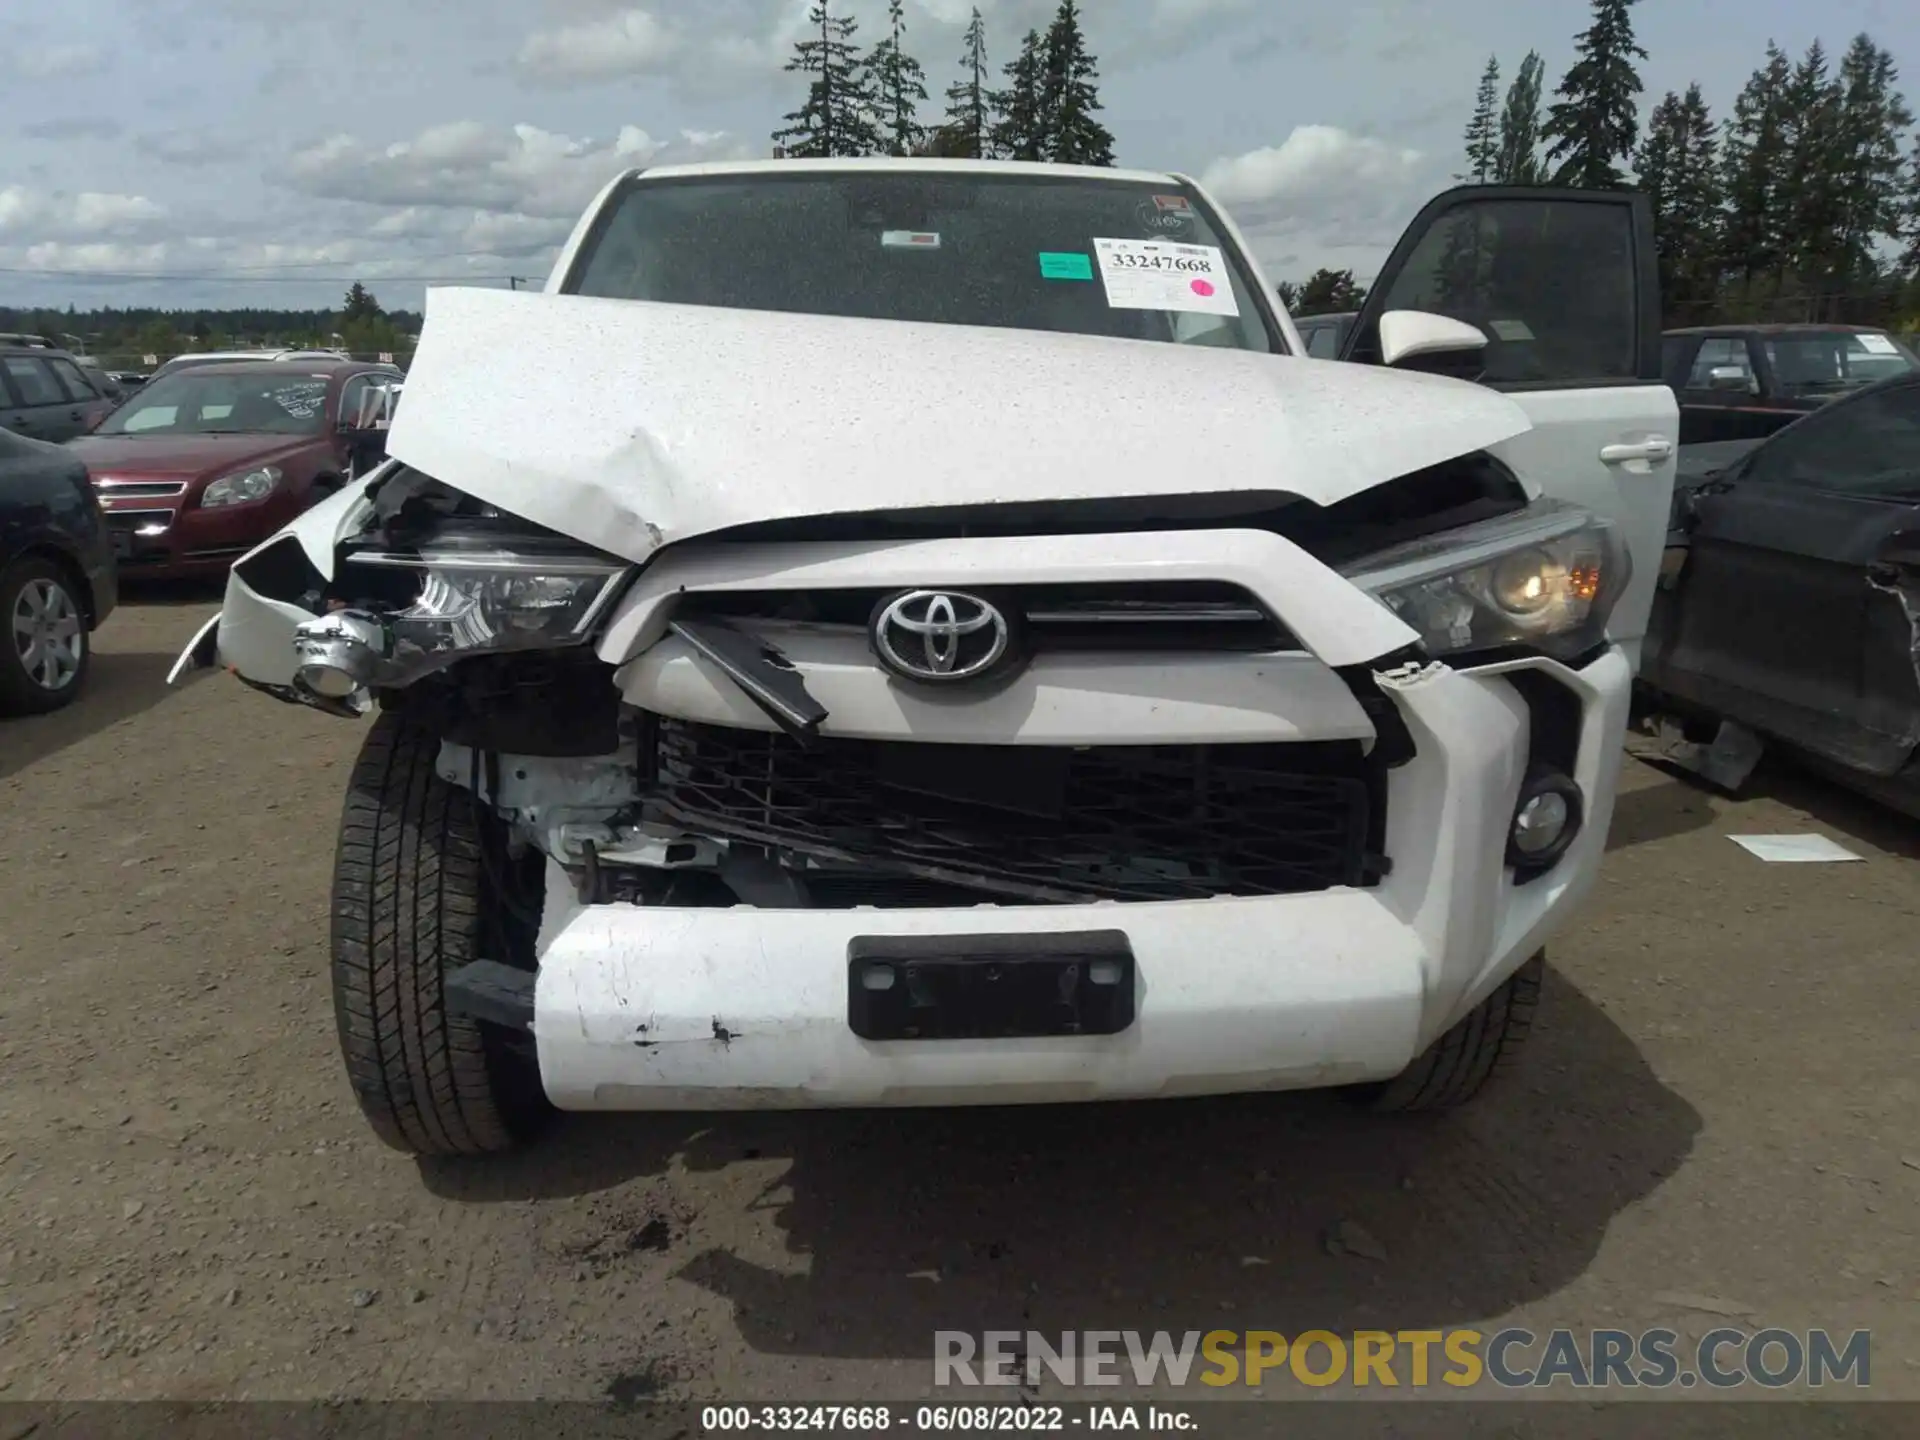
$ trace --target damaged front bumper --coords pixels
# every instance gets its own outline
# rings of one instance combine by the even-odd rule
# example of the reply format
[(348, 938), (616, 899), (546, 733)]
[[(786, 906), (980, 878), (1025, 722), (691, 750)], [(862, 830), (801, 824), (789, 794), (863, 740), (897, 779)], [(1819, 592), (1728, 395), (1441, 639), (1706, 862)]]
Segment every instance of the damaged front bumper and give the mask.
[[(440, 774), (473, 790), (549, 857), (531, 987), (491, 987), (470, 1012), (531, 1029), (546, 1093), (565, 1110), (1033, 1102), (1312, 1087), (1393, 1077), (1537, 951), (1594, 880), (1613, 806), (1632, 670), (1619, 648), (1458, 668), (1423, 659), (1413, 630), (1378, 601), (1276, 534), (1226, 531), (732, 547), (664, 553), (638, 575), (601, 624), (593, 653), (618, 692), (620, 745), (551, 762), (450, 734)], [(1143, 581), (1234, 586), (1285, 627), (1290, 643), (1275, 652), (1045, 653), (992, 689), (949, 693), (888, 679), (847, 626), (738, 615), (740, 597), (861, 587), (1090, 587)], [(935, 957), (1022, 948), (1086, 944), (1124, 959), (1130, 1006), (1082, 1005), (1082, 1033), (901, 1040), (860, 1033), (862, 956), (894, 948)], [(339, 541), (361, 522), (358, 486), (309, 514), (275, 558), (262, 551), (235, 567), (221, 620), (182, 664), (219, 661), (259, 688), (312, 705), (298, 683), (294, 631), (324, 612)], [(1053, 819), (1029, 830), (1009, 821), (987, 847), (950, 822), (958, 783), (1011, 787), (989, 803), (1021, 814), (1016, 755), (1047, 761)], [(1517, 809), (1543, 769), (1572, 784), (1583, 822), (1551, 863), (1531, 872), (1511, 854)], [(752, 655), (713, 643), (716, 632), (748, 637), (786, 681), (757, 696), (734, 674)], [(991, 752), (976, 781), (967, 752)], [(880, 792), (846, 777), (879, 775)]]
[[(1392, 1077), (1535, 952), (1590, 886), (1600, 861), (1618, 775), (1632, 670), (1616, 649), (1579, 669), (1529, 662), (1515, 670), (1465, 674), (1439, 667), (1380, 677), (1419, 753), (1388, 777), (1387, 836), (1393, 871), (1370, 888), (1333, 887), (1313, 893), (1153, 902), (868, 909), (685, 908), (581, 903), (569, 873), (550, 863), (532, 1018), (544, 1086), (562, 1109), (661, 1109), (1072, 1101), (1316, 1087)], [(863, 937), (943, 937), (964, 954), (969, 936), (1053, 937), (1119, 930), (1134, 957), (1137, 1015), (1120, 1034), (980, 1040), (867, 1041), (848, 1025), (854, 954)], [(1579, 716), (1573, 777), (1586, 798), (1587, 823), (1550, 873), (1524, 885), (1501, 863), (1526, 767), (1531, 716), (1512, 674), (1529, 673), (1575, 697)]]

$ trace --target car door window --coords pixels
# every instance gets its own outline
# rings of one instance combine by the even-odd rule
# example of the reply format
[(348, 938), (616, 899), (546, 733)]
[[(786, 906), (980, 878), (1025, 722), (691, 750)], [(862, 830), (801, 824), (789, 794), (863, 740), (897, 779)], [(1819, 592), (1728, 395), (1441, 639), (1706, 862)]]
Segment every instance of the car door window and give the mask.
[[(1379, 311), (1401, 309), (1438, 313), (1477, 326), (1489, 339), (1483, 355), (1482, 383), (1547, 387), (1634, 382), (1643, 371), (1634, 218), (1629, 206), (1555, 198), (1477, 199), (1439, 216), (1419, 237), (1379, 304)], [(1377, 333), (1358, 340), (1353, 359), (1378, 359)]]
[(341, 391), (338, 414), (340, 424), (354, 426), (361, 417), (361, 409), (368, 396), (372, 381), (370, 376), (358, 375), (349, 379)]
[(28, 407), (65, 405), (70, 402), (54, 373), (42, 360), (21, 356), (9, 356), (0, 361), (0, 367), (5, 369), (21, 404)]
[(1703, 341), (1686, 378), (1685, 389), (1697, 391), (1730, 391), (1751, 393), (1755, 386), (1755, 377), (1746, 340), (1742, 337), (1713, 337)]
[(1313, 327), (1304, 337), (1308, 355), (1315, 358), (1332, 359), (1338, 356), (1340, 333), (1337, 325), (1323, 324)]
[(1920, 494), (1920, 385), (1907, 384), (1859, 398), (1799, 422), (1756, 452), (1742, 479), (1869, 496), (1912, 497)]
[(79, 366), (64, 358), (52, 357), (47, 362), (63, 385), (70, 399), (79, 403), (92, 402), (100, 397)]

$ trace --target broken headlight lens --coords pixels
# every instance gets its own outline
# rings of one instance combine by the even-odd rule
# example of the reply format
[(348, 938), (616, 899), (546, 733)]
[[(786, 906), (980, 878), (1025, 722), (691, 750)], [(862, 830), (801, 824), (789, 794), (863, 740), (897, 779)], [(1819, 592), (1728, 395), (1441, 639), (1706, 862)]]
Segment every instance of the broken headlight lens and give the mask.
[(359, 552), (348, 557), (342, 578), (354, 577), (375, 590), (395, 580), (411, 597), (338, 608), (296, 627), (292, 643), (298, 660), (297, 683), (313, 694), (331, 698), (352, 695), (371, 687), (399, 688), (473, 655), (562, 648), (586, 641), (632, 569), (627, 562), (586, 549), (557, 547), (519, 551), (426, 548), (409, 553)]
[(586, 551), (538, 553), (425, 549), (414, 555), (363, 553), (353, 557), (353, 564), (406, 569), (420, 574), (418, 593), (410, 606), (389, 616), (388, 623), (396, 639), (430, 652), (551, 648), (585, 640), (631, 566), (623, 560)]
[(1456, 653), (1519, 645), (1562, 656), (1576, 655), (1602, 642), (1612, 608), (1631, 576), (1629, 555), (1610, 522), (1564, 502), (1541, 501), (1509, 516), (1460, 528), (1368, 556), (1345, 570), (1348, 580), (1372, 593), (1417, 631), (1432, 654)]

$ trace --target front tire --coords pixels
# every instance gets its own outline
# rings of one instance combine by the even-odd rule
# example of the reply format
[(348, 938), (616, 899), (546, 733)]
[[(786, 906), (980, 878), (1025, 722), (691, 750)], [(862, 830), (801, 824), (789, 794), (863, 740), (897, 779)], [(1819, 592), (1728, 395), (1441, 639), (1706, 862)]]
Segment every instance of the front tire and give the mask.
[(374, 721), (351, 776), (340, 828), (332, 895), (332, 983), (341, 1049), (356, 1100), (375, 1131), (388, 1146), (419, 1156), (477, 1155), (505, 1151), (532, 1137), (550, 1113), (533, 1059), (470, 1018), (447, 1011), (443, 976), (480, 958), (531, 967), (536, 914), (511, 913), (516, 892), (538, 896), (539, 853), (512, 860), (506, 853), (504, 827), (470, 795), (435, 774), (439, 739), (387, 712)]
[(1355, 1097), (1377, 1112), (1393, 1113), (1445, 1111), (1462, 1105), (1479, 1093), (1488, 1082), (1514, 1068), (1536, 1014), (1545, 967), (1544, 951), (1536, 953), (1464, 1018), (1444, 1033), (1400, 1075), (1382, 1084), (1356, 1088)]
[(73, 580), (61, 565), (43, 556), (28, 555), (0, 570), (0, 713), (18, 715), (50, 713), (71, 703), (79, 694), (91, 663), (91, 638)]

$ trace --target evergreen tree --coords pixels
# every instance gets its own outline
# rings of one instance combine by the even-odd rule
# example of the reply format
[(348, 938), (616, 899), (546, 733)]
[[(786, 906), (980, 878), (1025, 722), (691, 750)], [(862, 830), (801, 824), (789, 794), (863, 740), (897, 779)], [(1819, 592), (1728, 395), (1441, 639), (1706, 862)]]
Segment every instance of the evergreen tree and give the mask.
[(960, 158), (984, 158), (992, 153), (992, 117), (993, 97), (987, 87), (988, 66), (983, 18), (977, 5), (973, 10), (965, 33), (960, 79), (946, 91), (948, 105), (938, 144), (941, 153)]
[(1497, 57), (1490, 57), (1480, 79), (1475, 105), (1464, 135), (1464, 143), (1467, 165), (1466, 173), (1456, 178), (1482, 183), (1490, 182), (1496, 174), (1500, 159), (1499, 96), (1499, 65)]
[(808, 96), (800, 109), (785, 116), (789, 126), (772, 136), (782, 153), (799, 159), (869, 155), (882, 148), (874, 114), (875, 104), (862, 54), (854, 39), (858, 23), (850, 16), (842, 18), (831, 15), (830, 0), (815, 0), (808, 18), (817, 33), (798, 43), (784, 70), (809, 76)]
[(903, 45), (905, 27), (902, 0), (889, 0), (889, 35), (874, 47), (866, 63), (868, 86), (878, 111), (878, 125), (886, 152), (894, 156), (914, 155), (920, 148), (925, 134), (917, 119), (917, 105), (927, 99), (924, 71), (918, 61), (905, 52)]
[(1681, 97), (1669, 91), (1651, 114), (1644, 140), (1635, 158), (1638, 187), (1650, 196), (1655, 213), (1662, 296), (1669, 314), (1677, 324), (1700, 320), (1717, 295), (1720, 206), (1720, 180), (1716, 133), (1697, 81)]
[(1087, 48), (1075, 0), (1062, 0), (1047, 34), (1042, 55), (1040, 106), (1045, 136), (1044, 158), (1061, 163), (1100, 166), (1113, 165), (1113, 136), (1096, 117), (1101, 108), (1097, 91), (1097, 63)]
[(374, 295), (360, 282), (355, 281), (346, 294), (343, 301), (342, 320), (347, 322), (382, 319), (385, 314)]
[(1792, 71), (1786, 53), (1769, 40), (1765, 65), (1753, 72), (1735, 102), (1733, 115), (1725, 125), (1721, 147), (1721, 186), (1725, 207), (1722, 227), (1723, 267), (1741, 276), (1743, 290), (1750, 293), (1758, 276), (1777, 271), (1783, 260), (1783, 227), (1777, 205), (1788, 160), (1784, 114)]
[(1538, 153), (1541, 125), (1540, 109), (1543, 78), (1543, 64), (1538, 54), (1530, 51), (1523, 60), (1506, 97), (1499, 124), (1499, 148), (1494, 177), (1498, 183), (1517, 185), (1540, 184), (1543, 178), (1543, 168)]
[(1045, 157), (1048, 134), (1041, 106), (1041, 84), (1044, 59), (1042, 38), (1036, 30), (1028, 31), (1015, 58), (1003, 68), (1007, 86), (992, 96), (994, 119), (991, 133), (994, 153), (999, 158), (1037, 162)]
[(1295, 313), (1300, 300), (1301, 288), (1296, 282), (1282, 281), (1276, 283), (1276, 292), (1283, 308), (1290, 314)]
[(1909, 164), (1903, 204), (1903, 222), (1901, 234), (1907, 243), (1899, 262), (1902, 271), (1920, 288), (1920, 137), (1917, 136)]
[(1783, 97), (1781, 130), (1787, 160), (1774, 203), (1781, 223), (1781, 253), (1777, 265), (1779, 282), (1797, 291), (1820, 293), (1835, 271), (1840, 195), (1834, 168), (1837, 159), (1840, 92), (1830, 72), (1824, 46), (1816, 39), (1791, 71)]
[(1334, 270), (1322, 267), (1309, 276), (1296, 293), (1294, 303), (1288, 306), (1291, 312), (1302, 317), (1320, 314), (1333, 314), (1357, 311), (1364, 302), (1367, 289), (1356, 282), (1351, 269)]
[(1633, 35), (1630, 11), (1636, 0), (1592, 0), (1593, 24), (1576, 38), (1576, 60), (1555, 92), (1561, 98), (1551, 106), (1542, 133), (1548, 144), (1548, 161), (1558, 163), (1554, 183), (1592, 188), (1618, 188), (1624, 181), (1616, 162), (1631, 156), (1638, 135), (1637, 98), (1643, 87), (1633, 62), (1648, 57)]
[(1904, 204), (1902, 136), (1914, 122), (1914, 115), (1894, 87), (1899, 74), (1892, 55), (1863, 34), (1856, 36), (1838, 68), (1839, 101), (1834, 150), (1838, 221), (1834, 252), (1841, 273), (1851, 281), (1874, 276), (1878, 272), (1877, 250), (1880, 239), (1898, 239), (1903, 232)]

